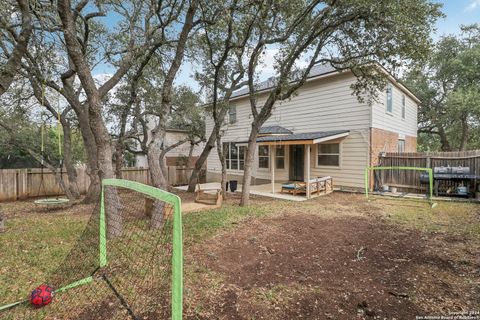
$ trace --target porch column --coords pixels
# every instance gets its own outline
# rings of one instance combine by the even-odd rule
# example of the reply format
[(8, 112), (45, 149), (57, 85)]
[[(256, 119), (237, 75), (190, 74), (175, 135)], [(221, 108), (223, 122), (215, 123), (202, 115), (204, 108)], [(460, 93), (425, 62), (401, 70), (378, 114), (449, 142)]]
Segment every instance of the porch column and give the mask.
[(270, 145), (270, 159), (271, 177), (271, 182), (272, 194), (276, 193), (275, 192), (275, 147), (274, 145)]
[(306, 145), (306, 162), (307, 170), (306, 181), (307, 179), (306, 188), (306, 193), (307, 199), (310, 199), (311, 197), (310, 182), (309, 184), (310, 178), (310, 170), (311, 172), (310, 164), (310, 160), (311, 156), (310, 152), (311, 148), (311, 145), (307, 144), (309, 145)]

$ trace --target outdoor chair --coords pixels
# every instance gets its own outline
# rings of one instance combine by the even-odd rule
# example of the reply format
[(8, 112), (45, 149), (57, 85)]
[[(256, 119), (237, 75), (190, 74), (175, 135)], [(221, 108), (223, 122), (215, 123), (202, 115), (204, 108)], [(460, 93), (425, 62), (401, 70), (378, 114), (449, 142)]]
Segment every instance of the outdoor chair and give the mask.
[[(310, 185), (310, 194), (319, 194), (322, 192), (325, 194), (329, 193), (333, 191), (333, 180), (331, 176), (326, 176), (324, 177), (319, 177), (311, 179), (308, 182)], [(307, 182), (291, 182), (291, 183), (282, 184), (281, 193), (287, 193), (295, 195), (300, 194), (307, 194)]]

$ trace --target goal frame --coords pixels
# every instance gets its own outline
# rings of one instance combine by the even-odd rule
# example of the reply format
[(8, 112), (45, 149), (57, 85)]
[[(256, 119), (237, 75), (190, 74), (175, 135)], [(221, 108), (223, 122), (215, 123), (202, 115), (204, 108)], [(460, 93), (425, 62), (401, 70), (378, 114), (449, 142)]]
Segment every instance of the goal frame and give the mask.
[[(107, 266), (107, 233), (104, 190), (106, 186), (110, 186), (119, 187), (138, 192), (151, 197), (157, 200), (164, 201), (173, 207), (172, 263), (171, 300), (171, 308), (172, 320), (181, 320), (183, 311), (183, 257), (181, 199), (177, 195), (138, 182), (120, 179), (104, 179), (102, 183), (100, 204), (99, 225), (99, 268)], [(55, 290), (55, 293), (60, 293), (76, 287), (88, 284), (94, 281), (93, 275), (71, 283)], [(4, 305), (0, 305), (0, 312), (6, 310), (10, 309), (22, 304), (27, 303), (30, 299), (25, 299), (16, 302)]]
[(106, 186), (110, 186), (119, 187), (138, 192), (151, 197), (157, 200), (164, 201), (173, 207), (172, 263), (171, 316), (171, 320), (181, 320), (183, 311), (183, 245), (181, 203), (180, 197), (176, 195), (160, 189), (134, 181), (119, 179), (103, 179), (102, 183), (100, 213), (99, 230), (100, 234), (99, 241), (99, 262), (100, 268), (104, 267), (108, 264), (107, 255), (107, 235), (104, 190)]
[(373, 166), (369, 166), (371, 167), (366, 167), (365, 172), (365, 193), (367, 200), (369, 196), (369, 189), (370, 183), (369, 179), (370, 175), (370, 172), (374, 172), (376, 170), (382, 171), (385, 170), (406, 170), (423, 171), (428, 173), (429, 177), (429, 201), (432, 201), (433, 195), (433, 170), (430, 168), (417, 167), (395, 166), (384, 166), (386, 167), (378, 166), (380, 167)]

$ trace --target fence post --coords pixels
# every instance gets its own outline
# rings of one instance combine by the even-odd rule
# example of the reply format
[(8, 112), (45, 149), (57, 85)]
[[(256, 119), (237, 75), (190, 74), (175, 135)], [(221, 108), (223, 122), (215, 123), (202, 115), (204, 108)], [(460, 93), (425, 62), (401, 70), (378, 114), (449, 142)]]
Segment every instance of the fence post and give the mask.
[(428, 156), (426, 158), (426, 166), (427, 168), (431, 168), (431, 158), (432, 157)]

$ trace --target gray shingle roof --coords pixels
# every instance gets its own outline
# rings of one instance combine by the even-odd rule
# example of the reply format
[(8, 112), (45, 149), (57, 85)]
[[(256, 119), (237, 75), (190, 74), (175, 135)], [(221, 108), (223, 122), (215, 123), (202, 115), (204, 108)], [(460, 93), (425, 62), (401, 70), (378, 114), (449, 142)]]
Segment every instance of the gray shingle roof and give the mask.
[(333, 131), (318, 132), (306, 133), (302, 133), (283, 135), (270, 136), (258, 137), (256, 141), (259, 142), (278, 142), (285, 141), (308, 140), (312, 140), (324, 138), (350, 132), (347, 130), (335, 130)]
[(280, 126), (276, 125), (272, 126), (266, 126), (261, 128), (259, 132), (259, 134), (292, 134), (294, 133), (290, 130)]
[[(319, 64), (314, 66), (313, 66), (307, 78), (310, 78), (330, 73), (337, 70), (329, 64)], [(255, 85), (256, 90), (259, 91), (271, 88), (275, 85), (276, 80), (275, 76), (268, 79)], [(237, 97), (245, 95), (249, 93), (249, 88), (247, 87), (234, 92), (231, 96), (231, 98)]]

